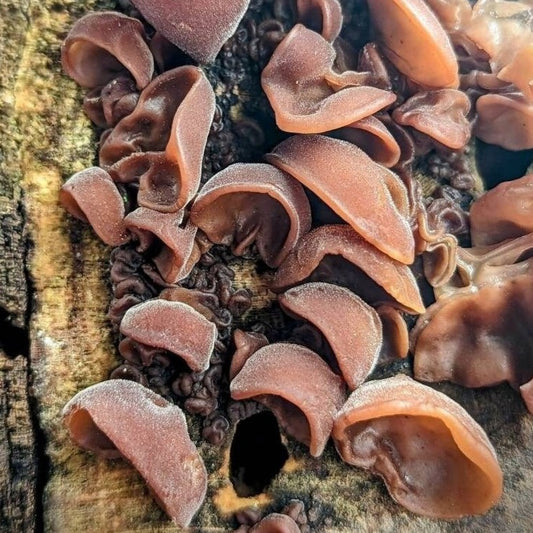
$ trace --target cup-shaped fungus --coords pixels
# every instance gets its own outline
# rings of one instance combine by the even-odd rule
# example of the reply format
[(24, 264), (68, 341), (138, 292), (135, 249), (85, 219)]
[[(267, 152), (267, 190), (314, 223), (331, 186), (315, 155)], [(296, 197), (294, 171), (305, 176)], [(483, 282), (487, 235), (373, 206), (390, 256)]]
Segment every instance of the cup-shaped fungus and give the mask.
[(336, 417), (332, 435), (339, 454), (346, 463), (368, 469), (382, 477), (392, 498), (412, 512), (433, 518), (452, 519), (483, 513), (496, 504), (502, 494), (502, 473), (494, 450), (484, 431), (461, 406), (446, 396), (405, 376), (396, 377), (365, 383), (352, 394)]
[(275, 513), (271, 513), (264, 518), (250, 529), (248, 533), (300, 533), (301, 531), (297, 523), (290, 517), (284, 514)]
[[(184, 66), (163, 73), (144, 89), (134, 111), (119, 122), (103, 142), (100, 151), (100, 164), (106, 167), (118, 163), (118, 168), (113, 169), (119, 180), (125, 182), (139, 180), (139, 191), (138, 200), (141, 205), (165, 212), (179, 210), (196, 192), (200, 182), (203, 154), (215, 108), (214, 93), (204, 73), (198, 67)], [(129, 156), (133, 157), (132, 161), (119, 161)], [(160, 152), (155, 154), (143, 152)]]
[(437, 90), (417, 93), (393, 111), (392, 116), (397, 123), (404, 126), (410, 126), (437, 141), (441, 144), (453, 150), (458, 150), (464, 148), (470, 139), (471, 129), (470, 123), (466, 117), (470, 109), (470, 102), (466, 94), (461, 91), (453, 89), (441, 89)]
[(492, 245), (510, 238), (515, 238), (533, 232), (533, 173), (509, 182), (504, 182), (484, 194), (472, 204), (470, 211), (471, 243), (475, 246)]
[(207, 473), (201, 457), (189, 436), (186, 419), (180, 408), (139, 384), (128, 380), (117, 379), (96, 384), (80, 392), (67, 403), (63, 410), (63, 418), (72, 439), (76, 444), (105, 458), (122, 457), (133, 465), (145, 480), (156, 500), (177, 525), (186, 527), (203, 503), (207, 489)]
[(212, 62), (226, 41), (232, 36), (248, 7), (250, 0), (226, 0), (222, 1), (206, 0), (196, 0), (192, 2), (177, 2), (170, 0), (132, 0), (133, 4), (150, 24), (170, 41), (200, 63), (208, 63)]
[(268, 339), (262, 334), (254, 332), (246, 332), (239, 329), (236, 329), (233, 336), (235, 347), (235, 351), (232, 356), (229, 374), (230, 379), (233, 379), (240, 371), (249, 357), (255, 353), (258, 349), (268, 345)]
[(301, 185), (289, 175), (270, 165), (264, 164), (246, 164), (238, 163), (228, 167), (217, 174), (204, 186), (192, 205), (190, 216), (190, 220), (203, 231), (212, 243), (231, 245), (234, 255), (242, 255), (255, 242), (260, 255), (268, 266), (277, 268), (300, 239), (310, 229), (311, 217), (309, 203)]
[(117, 187), (107, 172), (97, 167), (92, 167), (77, 173), (70, 177), (62, 187), (59, 194), (60, 201), (69, 213), (79, 219), (90, 224), (99, 237), (108, 245), (115, 246), (123, 244), (129, 240), (130, 236), (124, 223), (125, 211), (124, 201)]
[(308, 28), (321, 34), (328, 42), (333, 43), (340, 33), (343, 21), (342, 8), (338, 0), (297, 0), (298, 21)]
[(303, 237), (298, 245), (280, 266), (275, 275), (271, 288), (276, 292), (281, 292), (304, 281), (324, 281), (347, 287), (371, 304), (387, 303), (413, 314), (422, 313), (424, 309), (419, 290), (413, 275), (408, 267), (384, 254), (367, 242), (348, 225), (326, 225), (315, 229)]
[(197, 311), (187, 304), (159, 299), (155, 299), (141, 303), (130, 308), (125, 314), (120, 325), (120, 332), (135, 341), (151, 347), (165, 350), (181, 358), (192, 371), (199, 372), (206, 370), (213, 350), (217, 334), (216, 326)]
[(409, 221), (409, 203), (406, 189), (399, 177), (388, 169), (376, 163), (360, 149), (348, 142), (319, 135), (297, 135), (289, 138), (277, 146), (265, 157), (269, 162), (293, 176), (305, 186), (311, 190), (368, 242), (385, 254), (405, 264), (411, 264), (414, 259), (414, 240)]
[(137, 88), (142, 89), (150, 83), (154, 70), (154, 61), (146, 40), (147, 38), (142, 24), (139, 20), (114, 12), (91, 13), (77, 21), (70, 31), (61, 48), (61, 58), (63, 68), (67, 74), (83, 87), (93, 88), (105, 85), (112, 80), (127, 73), (131, 73), (136, 82)]
[(195, 239), (197, 232), (197, 227), (190, 222), (182, 223), (183, 212), (173, 213), (162, 213), (143, 207), (139, 207), (125, 218), (125, 225), (137, 238), (139, 242), (138, 247), (140, 251), (146, 252), (153, 248), (155, 249), (155, 255), (151, 258), (161, 277), (168, 283), (175, 283), (184, 278), (188, 275), (200, 257), (201, 251)]
[(345, 396), (345, 389), (343, 381), (331, 371), (327, 364), (314, 352), (300, 345), (284, 343), (275, 343), (260, 348), (245, 362), (241, 370), (233, 379), (230, 385), (231, 397), (237, 400), (253, 399), (263, 404), (271, 410), (286, 433), (309, 447), (311, 455), (315, 457), (321, 455), (329, 438), (335, 415), (344, 402)]
[(348, 289), (331, 284), (318, 282), (304, 284), (291, 289), (278, 296), (281, 307), (290, 314), (308, 321), (320, 330), (331, 347), (343, 377), (348, 386), (352, 390), (358, 387), (372, 371), (377, 361), (382, 343), (382, 326), (376, 311)]
[[(321, 133), (345, 126), (356, 121), (369, 116), (393, 103), (397, 97), (392, 92), (374, 87), (363, 85), (367, 74), (348, 71), (342, 74), (332, 71), (336, 54), (332, 45), (320, 35), (299, 24), (293, 28), (276, 49), (268, 64), (263, 70), (261, 80), (262, 86), (274, 110), (278, 127), (284, 131), (299, 133)], [(313, 54), (309, 54), (309, 50), (313, 50)]]
[(372, 22), (378, 33), (378, 42), (382, 45), (384, 52), (390, 61), (408, 78), (423, 87), (432, 88), (456, 88), (459, 84), (457, 59), (449, 38), (439, 21), (424, 0), (369, 0), (368, 4)]
[(486, 143), (497, 145), (511, 151), (523, 150), (533, 148), (533, 104), (529, 103), (518, 93), (510, 93), (508, 94), (486, 94), (478, 98), (476, 104), (477, 118), (474, 128), (474, 134)]
[(376, 310), (382, 323), (383, 337), (383, 342), (379, 358), (379, 363), (387, 362), (396, 358), (403, 358), (407, 357), (409, 350), (409, 333), (407, 325), (404, 319), (399, 311), (393, 307), (388, 305), (381, 305)]

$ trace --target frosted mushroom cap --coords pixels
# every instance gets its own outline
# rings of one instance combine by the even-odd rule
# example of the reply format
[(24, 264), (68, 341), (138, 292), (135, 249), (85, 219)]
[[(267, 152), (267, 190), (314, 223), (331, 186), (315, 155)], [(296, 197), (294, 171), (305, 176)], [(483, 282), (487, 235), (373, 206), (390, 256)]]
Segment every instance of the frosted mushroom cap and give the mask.
[(371, 373), (377, 361), (382, 343), (382, 329), (380, 320), (375, 310), (348, 289), (331, 284), (318, 282), (304, 284), (291, 289), (278, 296), (278, 300), (285, 311), (309, 321), (321, 331), (332, 348), (344, 379), (351, 390), (357, 388)]
[(200, 63), (212, 63), (223, 45), (235, 32), (249, 5), (249, 0), (196, 0), (189, 2), (178, 2), (170, 0), (132, 0), (133, 4), (150, 24), (170, 41)]
[(321, 455), (329, 438), (334, 416), (343, 403), (345, 396), (343, 381), (331, 371), (326, 363), (314, 352), (300, 345), (285, 343), (275, 343), (263, 347), (256, 351), (245, 363), (230, 385), (232, 399), (240, 400), (252, 398), (271, 409), (283, 429), (295, 439), (309, 446), (311, 455), (315, 457)]
[(107, 458), (123, 457), (135, 467), (147, 483), (156, 500), (177, 525), (186, 527), (203, 503), (207, 489), (207, 474), (203, 461), (189, 436), (185, 417), (180, 408), (139, 384), (128, 380), (110, 380), (92, 386), (80, 392), (67, 403), (63, 410), (63, 419), (74, 442), (79, 446)]
[(407, 78), (420, 85), (427, 88), (457, 88), (459, 84), (458, 67), (456, 56), (448, 36), (433, 12), (423, 0), (369, 0), (368, 4), (372, 22), (378, 33), (378, 40), (388, 58)]
[(148, 85), (154, 73), (154, 64), (153, 57), (146, 41), (147, 37), (140, 21), (115, 12), (90, 13), (77, 21), (71, 29), (61, 48), (61, 59), (63, 68), (67, 74), (83, 87), (92, 88), (102, 86), (127, 71), (135, 78), (137, 87), (141, 89)]
[(232, 245), (234, 255), (242, 255), (254, 241), (261, 256), (267, 265), (276, 268), (293, 248), (301, 237), (309, 230), (311, 223), (311, 215), (309, 203), (301, 185), (288, 174), (268, 164), (248, 164), (238, 163), (229, 166), (211, 178), (198, 195), (191, 208), (190, 220), (203, 231), (212, 243)]
[(366, 383), (353, 392), (336, 417), (332, 435), (339, 454), (345, 462), (368, 469), (382, 477), (391, 496), (399, 503), (411, 511), (432, 518), (453, 519), (468, 515), (484, 513), (497, 503), (502, 493), (503, 478), (495, 452), (484, 431), (461, 406), (446, 396), (405, 376), (399, 376)]
[(125, 314), (120, 325), (120, 332), (136, 341), (152, 347), (164, 349), (181, 357), (193, 371), (200, 372), (207, 369), (217, 334), (216, 326), (193, 308), (184, 303), (156, 299), (141, 303), (130, 308)]
[(278, 144), (266, 158), (269, 162), (290, 174), (317, 195), (367, 241), (385, 254), (405, 264), (411, 264), (414, 259), (414, 240), (409, 221), (409, 203), (405, 187), (397, 175), (386, 168), (374, 162), (370, 157), (357, 147), (347, 142), (319, 135), (296, 135)]

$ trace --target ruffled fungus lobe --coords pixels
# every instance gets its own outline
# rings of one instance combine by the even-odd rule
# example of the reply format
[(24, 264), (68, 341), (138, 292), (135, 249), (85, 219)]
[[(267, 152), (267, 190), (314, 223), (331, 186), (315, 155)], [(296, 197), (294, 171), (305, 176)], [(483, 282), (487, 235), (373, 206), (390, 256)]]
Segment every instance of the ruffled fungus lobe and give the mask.
[[(332, 45), (319, 34), (298, 24), (288, 34), (276, 49), (267, 66), (263, 70), (261, 80), (262, 86), (274, 110), (278, 127), (284, 131), (299, 133), (321, 133), (345, 126), (369, 116), (393, 103), (397, 97), (392, 92), (369, 86), (356, 86), (365, 78), (362, 74), (354, 72), (339, 74), (332, 71), (336, 54)], [(314, 50), (311, 55), (308, 50)]]
[(305, 284), (291, 289), (278, 297), (281, 306), (286, 312), (309, 321), (322, 332), (334, 353), (343, 377), (348, 386), (352, 390), (358, 387), (372, 371), (377, 361), (382, 343), (382, 328), (380, 319), (376, 311), (348, 289), (331, 284), (318, 282)]
[(233, 334), (233, 338), (235, 346), (235, 351), (232, 357), (229, 373), (230, 379), (233, 379), (240, 371), (249, 357), (255, 353), (258, 349), (268, 345), (268, 339), (262, 334), (254, 332), (245, 332), (239, 329), (236, 329)]
[(533, 148), (533, 104), (529, 103), (518, 93), (510, 93), (508, 94), (486, 94), (478, 98), (476, 103), (477, 119), (474, 128), (474, 134), (486, 143), (498, 145), (508, 150), (516, 151)]
[(454, 150), (458, 150), (464, 148), (470, 139), (471, 129), (470, 123), (466, 117), (470, 109), (470, 100), (464, 92), (453, 89), (442, 89), (434, 91), (419, 92), (393, 111), (392, 116), (397, 123), (404, 126), (410, 126), (434, 139), (443, 145)]
[(203, 231), (211, 242), (218, 244), (231, 245), (234, 255), (242, 255), (255, 242), (260, 255), (268, 266), (277, 267), (293, 248), (300, 238), (309, 230), (311, 223), (311, 215), (309, 203), (301, 185), (287, 174), (270, 165), (237, 163), (228, 167), (217, 174), (202, 188), (191, 209), (190, 220)]
[(102, 144), (100, 151), (100, 161), (103, 166), (110, 166), (120, 161), (113, 171), (121, 181), (139, 181), (138, 201), (140, 205), (164, 212), (176, 211), (185, 205), (197, 191), (200, 183), (203, 155), (215, 107), (214, 93), (204, 73), (197, 67), (183, 66), (161, 74), (142, 92), (135, 110), (119, 122)]
[(388, 58), (407, 78), (420, 85), (427, 88), (457, 88), (459, 84), (458, 67), (456, 56), (450, 41), (439, 21), (431, 10), (423, 0), (369, 0), (368, 4), (370, 11), (372, 22), (378, 33), (378, 40)]
[(383, 342), (379, 358), (379, 363), (387, 362), (394, 359), (407, 357), (409, 350), (409, 333), (407, 325), (400, 312), (391, 306), (385, 305), (381, 305), (376, 310), (382, 323), (383, 335)]
[(216, 326), (193, 308), (186, 304), (179, 302), (173, 302), (160, 299), (146, 301), (132, 307), (126, 312), (120, 325), (120, 333), (136, 341), (151, 347), (164, 349), (182, 358), (191, 370), (198, 372), (206, 370), (209, 365), (209, 360), (214, 347), (217, 334)]
[[(414, 276), (407, 266), (392, 259), (375, 248), (367, 242), (348, 225), (326, 225), (315, 229), (303, 237), (297, 247), (280, 266), (275, 275), (271, 287), (276, 292), (281, 292), (306, 280), (313, 281), (327, 281), (344, 286), (343, 272), (338, 263), (330, 267), (325, 264), (330, 256), (341, 256), (350, 268), (346, 276), (350, 281), (350, 289), (355, 284), (354, 292), (363, 295), (363, 298), (373, 304), (386, 302), (409, 313), (417, 314), (425, 311)], [(357, 267), (364, 274), (362, 283), (357, 283)], [(378, 286), (384, 290), (375, 291), (374, 287), (364, 287), (370, 284)]]
[(510, 238), (515, 238), (533, 232), (533, 173), (509, 182), (504, 182), (484, 194), (473, 203), (470, 210), (471, 243), (475, 246), (492, 245)]
[(275, 513), (271, 513), (264, 518), (250, 529), (248, 533), (300, 533), (301, 531), (297, 523), (290, 517), (284, 514)]
[(230, 385), (231, 397), (237, 400), (253, 399), (265, 405), (273, 412), (282, 428), (295, 439), (309, 446), (311, 455), (315, 457), (321, 455), (331, 432), (334, 416), (345, 400), (345, 389), (342, 380), (331, 371), (326, 363), (314, 352), (302, 346), (285, 343), (276, 343), (260, 348), (248, 359)]
[(529, 412), (533, 415), (533, 379), (528, 382), (520, 387), (520, 392), (523, 400)]
[(332, 435), (339, 453), (345, 462), (368, 469), (382, 477), (393, 499), (414, 513), (434, 518), (455, 519), (467, 515), (482, 514), (496, 504), (502, 493), (502, 473), (494, 450), (484, 431), (461, 406), (446, 396), (405, 376), (400, 376), (366, 383), (354, 391), (336, 418)]
[(388, 168), (395, 166), (399, 162), (401, 154), (401, 149), (397, 141), (383, 122), (374, 116), (370, 116), (348, 125), (329, 134), (332, 136), (349, 142), (360, 148), (371, 157), (372, 160)]
[(91, 167), (75, 174), (67, 180), (60, 190), (59, 197), (62, 204), (69, 213), (77, 218), (89, 223), (100, 238), (107, 244), (113, 246), (118, 246), (128, 241), (130, 237), (124, 222), (125, 212), (124, 200), (109, 174), (104, 170), (97, 167)]
[(131, 232), (137, 236), (139, 243), (138, 247), (140, 251), (146, 252), (157, 242), (155, 255), (152, 260), (162, 278), (168, 283), (176, 283), (187, 276), (201, 256), (201, 251), (195, 239), (197, 232), (197, 227), (190, 222), (182, 224), (183, 212), (173, 213), (162, 213), (143, 207), (139, 207), (125, 218), (125, 225)]
[(358, 233), (367, 241), (385, 254), (405, 264), (411, 264), (414, 259), (414, 240), (409, 221), (409, 203), (405, 187), (397, 175), (386, 168), (377, 164), (359, 148), (347, 142), (319, 135), (297, 135), (289, 138), (273, 149), (272, 153), (265, 155), (268, 161), (291, 175), (316, 194)]
[(92, 451), (105, 458), (123, 457), (135, 467), (147, 483), (156, 500), (178, 526), (186, 527), (203, 503), (207, 488), (207, 474), (203, 461), (189, 436), (186, 420), (181, 409), (139, 384), (131, 381), (118, 379), (99, 383), (80, 392), (67, 403), (63, 410), (63, 418), (72, 439), (80, 447)]
[(146, 41), (147, 37), (140, 21), (115, 12), (90, 13), (77, 21), (70, 31), (61, 48), (61, 59), (63, 68), (67, 74), (83, 87), (92, 88), (105, 85), (112, 80), (127, 71), (134, 77), (138, 89), (142, 89), (150, 83), (154, 70), (154, 64), (153, 57)]
[(342, 8), (338, 0), (297, 0), (298, 21), (308, 28), (322, 35), (328, 42), (333, 43), (340, 33), (343, 21)]
[(195, 0), (191, 2), (178, 2), (170, 0), (132, 0), (133, 4), (150, 24), (170, 41), (200, 63), (209, 63), (213, 61), (225, 42), (232, 36), (248, 7), (250, 0)]
[(529, 42), (516, 53), (511, 62), (501, 69), (497, 75), (498, 79), (514, 84), (517, 87), (529, 103), (533, 102), (533, 42)]

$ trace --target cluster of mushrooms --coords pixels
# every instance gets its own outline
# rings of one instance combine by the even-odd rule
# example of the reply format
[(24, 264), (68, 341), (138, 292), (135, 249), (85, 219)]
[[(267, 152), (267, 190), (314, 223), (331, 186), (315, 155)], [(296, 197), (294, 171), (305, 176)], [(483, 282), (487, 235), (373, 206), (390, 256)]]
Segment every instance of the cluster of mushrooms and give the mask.
[[(165, 52), (177, 46), (200, 64), (211, 62), (237, 27), (248, 6), (248, 0), (179, 2), (132, 0), (147, 24), (116, 12), (91, 13), (77, 22), (62, 45), (64, 71), (89, 91), (84, 106), (92, 121), (106, 129), (100, 141), (99, 165), (73, 175), (61, 189), (61, 202), (71, 214), (89, 223), (104, 242), (115, 247), (131, 241), (150, 261), (149, 275), (162, 293), (127, 310), (120, 324), (121, 353), (147, 346), (177, 356), (195, 373), (208, 369), (218, 333), (207, 308), (180, 284), (212, 244), (228, 245), (236, 256), (254, 247), (262, 261), (275, 272), (271, 287), (285, 313), (311, 324), (326, 347), (323, 353), (292, 342), (269, 343), (263, 334), (235, 330), (235, 351), (229, 367), (230, 393), (234, 400), (254, 399), (273, 412), (284, 433), (308, 446), (312, 456), (320, 456), (331, 436), (343, 461), (381, 475), (392, 497), (407, 509), (429, 517), (449, 519), (486, 512), (502, 495), (502, 474), (494, 450), (482, 428), (452, 399), (404, 375), (364, 383), (379, 360), (414, 355), (414, 378), (423, 381), (451, 381), (471, 388), (507, 382), (520, 391), (529, 410), (533, 413), (533, 271), (533, 175), (500, 185), (475, 201), (470, 212), (472, 248), (463, 248), (435, 217), (428, 217), (419, 185), (413, 175), (414, 158), (434, 150), (463, 150), (473, 135), (512, 150), (533, 148), (533, 39), (530, 7), (517, 1), (479, 0), (472, 8), (467, 0), (367, 0), (376, 39), (357, 51), (339, 36), (344, 16), (339, 0), (295, 0), (298, 23), (283, 37), (263, 71), (261, 81), (280, 129), (293, 134), (267, 154), (264, 163), (239, 163), (228, 166), (200, 188), (204, 151), (215, 109), (215, 94), (201, 67), (186, 65), (168, 69)], [(124, 457), (140, 471), (161, 506), (178, 525), (187, 526), (206, 497), (207, 471), (189, 435), (182, 410), (136, 382), (112, 379), (80, 392), (65, 406), (64, 417), (74, 442), (105, 457)], [(425, 276), (434, 289), (436, 301), (426, 309), (410, 265), (422, 254)], [(299, 532), (293, 518), (274, 513), (250, 530)], [(311, 191), (334, 215), (335, 223), (317, 224), (305, 191)], [(421, 315), (410, 334), (403, 314)]]

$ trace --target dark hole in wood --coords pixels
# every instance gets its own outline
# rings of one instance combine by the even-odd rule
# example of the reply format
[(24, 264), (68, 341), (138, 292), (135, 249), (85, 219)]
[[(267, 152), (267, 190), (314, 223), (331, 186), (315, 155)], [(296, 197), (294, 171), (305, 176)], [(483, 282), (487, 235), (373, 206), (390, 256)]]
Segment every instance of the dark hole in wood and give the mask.
[(230, 479), (237, 494), (241, 497), (248, 497), (262, 493), (282, 468), (288, 457), (288, 451), (282, 443), (278, 426), (276, 419), (270, 411), (263, 411), (239, 422), (232, 443), (230, 451)]
[(0, 350), (3, 350), (8, 357), (15, 357), (19, 355), (26, 357), (29, 355), (29, 337), (27, 329), (18, 327), (12, 324), (10, 318), (10, 313), (4, 308), (0, 307)]

